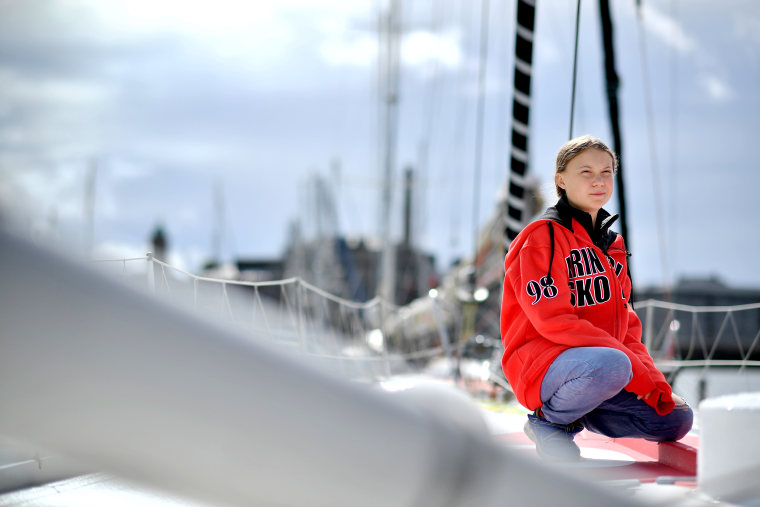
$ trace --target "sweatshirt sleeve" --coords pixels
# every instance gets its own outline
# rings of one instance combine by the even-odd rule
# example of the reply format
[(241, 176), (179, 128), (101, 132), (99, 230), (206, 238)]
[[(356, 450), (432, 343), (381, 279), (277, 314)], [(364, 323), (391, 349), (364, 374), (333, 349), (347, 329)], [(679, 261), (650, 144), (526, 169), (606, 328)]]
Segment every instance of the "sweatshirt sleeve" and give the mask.
[(633, 379), (626, 389), (640, 395), (645, 395), (651, 392), (657, 387), (650, 375), (648, 365), (644, 363), (639, 355), (609, 333), (591, 322), (577, 316), (571, 303), (568, 285), (569, 280), (564, 260), (557, 250), (551, 263), (550, 277), (549, 272), (551, 248), (547, 232), (543, 232), (541, 228), (533, 232), (521, 249), (515, 262), (510, 265), (507, 277), (512, 284), (518, 302), (531, 324), (542, 337), (555, 343), (569, 347), (590, 347), (594, 346), (614, 348), (626, 353), (632, 363)]

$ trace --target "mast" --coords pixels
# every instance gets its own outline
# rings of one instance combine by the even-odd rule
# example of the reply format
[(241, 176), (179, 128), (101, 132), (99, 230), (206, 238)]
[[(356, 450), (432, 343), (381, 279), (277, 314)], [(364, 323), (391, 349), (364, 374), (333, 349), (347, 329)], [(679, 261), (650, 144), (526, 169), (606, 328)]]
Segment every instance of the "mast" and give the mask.
[(505, 247), (508, 248), (511, 242), (523, 228), (530, 211), (526, 188), (526, 179), (529, 164), (528, 145), (533, 43), (535, 17), (535, 0), (518, 0), (516, 18), (515, 60), (511, 141), (510, 169), (505, 207)]
[(613, 41), (613, 30), (608, 0), (599, 0), (600, 14), (605, 62), (605, 70), (608, 107), (613, 138), (614, 150), (618, 157), (618, 169), (616, 175), (617, 192), (619, 203), (619, 209), (621, 217), (621, 232), (626, 241), (627, 249), (631, 249), (631, 239), (628, 233), (626, 215), (625, 191), (624, 187), (622, 145), (619, 117), (618, 90), (620, 82), (615, 67), (615, 61)]
[(224, 227), (225, 219), (224, 215), (225, 209), (224, 194), (223, 185), (221, 179), (217, 178), (214, 181), (212, 198), (213, 202), (213, 207), (214, 219), (211, 237), (212, 257), (212, 261), (219, 266), (223, 265), (222, 258), (222, 253), (224, 237)]
[(97, 160), (93, 158), (89, 162), (85, 178), (84, 205), (84, 243), (85, 255), (90, 256), (93, 254), (94, 242), (94, 220), (96, 193), (96, 184), (98, 168)]
[(387, 15), (381, 16), (379, 33), (381, 50), (385, 48), (385, 56), (380, 58), (379, 80), (381, 97), (384, 102), (382, 130), (383, 142), (383, 179), (381, 205), (381, 226), (382, 248), (378, 273), (378, 295), (393, 302), (395, 290), (395, 258), (390, 229), (392, 203), (393, 173), (395, 168), (397, 113), (399, 74), (400, 67), (399, 63), (400, 51), (399, 35), (400, 29), (398, 0), (390, 0)]

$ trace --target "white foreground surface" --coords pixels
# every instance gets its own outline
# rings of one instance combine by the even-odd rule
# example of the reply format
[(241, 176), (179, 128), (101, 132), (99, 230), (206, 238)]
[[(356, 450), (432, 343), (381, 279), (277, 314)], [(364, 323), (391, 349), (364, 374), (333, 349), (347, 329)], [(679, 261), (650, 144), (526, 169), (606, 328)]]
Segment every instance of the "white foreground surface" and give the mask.
[(4, 323), (0, 341), (0, 435), (34, 444), (98, 470), (182, 497), (218, 505), (331, 507), (440, 506), (503, 506), (506, 502), (522, 505), (636, 505), (632, 500), (547, 467), (494, 444), (489, 435), (470, 430), (434, 412), (416, 409), (388, 394), (330, 376), (305, 363), (129, 289), (83, 267), (0, 231), (0, 322)]
[(741, 503), (755, 502), (754, 505), (760, 505), (760, 442), (756, 434), (760, 424), (760, 393), (743, 393), (707, 399), (699, 405), (701, 425), (701, 442), (699, 450), (698, 469), (699, 486), (702, 491), (718, 499)]

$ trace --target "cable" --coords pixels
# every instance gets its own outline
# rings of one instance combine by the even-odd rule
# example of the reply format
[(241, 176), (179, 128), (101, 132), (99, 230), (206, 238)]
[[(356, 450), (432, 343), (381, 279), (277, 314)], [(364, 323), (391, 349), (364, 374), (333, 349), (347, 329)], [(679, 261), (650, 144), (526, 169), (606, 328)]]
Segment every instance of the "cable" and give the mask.
[[(415, 190), (415, 201), (420, 212), (415, 213), (415, 228), (420, 242), (419, 247), (423, 248), (425, 244), (422, 239), (427, 237), (427, 212), (428, 204), (427, 199), (429, 188), (430, 147), (433, 142), (433, 137), (436, 115), (439, 111), (441, 80), (441, 62), (436, 54), (432, 61), (432, 75), (428, 83), (422, 114), (422, 127), (418, 149), (418, 181), (420, 182)], [(432, 2), (430, 16), (430, 33), (440, 37), (443, 18), (443, 8), (439, 2)]]
[(642, 26), (642, 11), (638, 8), (637, 15), (637, 29), (639, 37), (640, 51), (641, 75), (642, 75), (646, 118), (650, 149), (650, 160), (652, 171), (652, 180), (655, 204), (655, 216), (658, 233), (660, 259), (663, 277), (666, 299), (669, 299), (670, 287), (670, 276), (667, 255), (667, 237), (665, 233), (662, 205), (662, 192), (660, 182), (660, 173), (657, 157), (656, 140), (649, 73), (648, 68), (647, 53), (645, 37)]
[(472, 218), (473, 236), (473, 270), (477, 269), (476, 263), (478, 252), (478, 231), (480, 196), (480, 186), (482, 157), (483, 131), (485, 111), (485, 95), (489, 26), (489, 0), (482, 0), (481, 15), (481, 28), (478, 89), (478, 97), (475, 142), (475, 151)]
[[(678, 61), (676, 57), (677, 52), (673, 46), (670, 47), (670, 72), (671, 76), (670, 83), (670, 104), (669, 141), (670, 139), (669, 184), (670, 193), (669, 200), (669, 225), (671, 241), (669, 251), (671, 260), (678, 258), (676, 249), (677, 241), (677, 233), (676, 222), (678, 206), (677, 195), (674, 191), (676, 187), (677, 175), (679, 137), (678, 124)], [(671, 12), (671, 19), (678, 20), (679, 15), (678, 10), (678, 1), (674, 0), (670, 2)]]
[(579, 33), (580, 14), (581, 4), (581, 0), (577, 0), (577, 6), (576, 15), (575, 34), (574, 55), (571, 99), (570, 121), (569, 132), (569, 139), (573, 139), (573, 123), (574, 119), (575, 97), (577, 74), (578, 53)]
[[(453, 137), (446, 147), (448, 151), (443, 161), (444, 173), (444, 183), (450, 185), (450, 203), (460, 203), (460, 193), (464, 185), (460, 182), (455, 181), (456, 177), (462, 175), (462, 171), (456, 172), (456, 169), (460, 168), (465, 164), (462, 160), (465, 142), (465, 127), (468, 121), (468, 103), (462, 90), (466, 88), (469, 67), (463, 64), (457, 77), (456, 90), (459, 102), (454, 112), (453, 130), (452, 131)], [(449, 231), (448, 246), (451, 257), (459, 257), (457, 250), (460, 245), (460, 222), (461, 216), (460, 207), (456, 205), (448, 206), (449, 216)], [(462, 27), (463, 33), (467, 33), (471, 24), (472, 8), (465, 10), (466, 7), (471, 7), (472, 3), (459, 3), (459, 20)], [(465, 47), (465, 54), (469, 54), (469, 47)]]

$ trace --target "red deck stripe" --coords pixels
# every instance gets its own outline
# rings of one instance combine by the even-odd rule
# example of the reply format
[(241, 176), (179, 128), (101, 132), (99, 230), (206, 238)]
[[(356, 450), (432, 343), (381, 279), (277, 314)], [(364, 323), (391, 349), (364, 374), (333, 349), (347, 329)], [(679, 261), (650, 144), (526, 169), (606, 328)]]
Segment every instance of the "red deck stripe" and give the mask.
[(680, 471), (685, 475), (697, 475), (697, 448), (688, 444), (698, 445), (698, 439), (695, 437), (688, 437), (683, 440), (678, 442), (664, 442), (659, 444), (641, 439), (626, 438), (614, 439), (615, 442), (619, 444), (651, 457), (652, 458), (663, 464)]
[(697, 472), (697, 449), (680, 442), (664, 442), (658, 445), (659, 452), (658, 461), (661, 463), (683, 471), (687, 475), (696, 476)]
[[(575, 440), (581, 447), (585, 447), (614, 450), (617, 444), (619, 451), (627, 450), (630, 457), (637, 460), (629, 465), (596, 470), (598, 478), (610, 479), (629, 478), (636, 478), (643, 482), (651, 482), (661, 476), (678, 476), (691, 477), (697, 475), (697, 448), (699, 444), (699, 438), (694, 435), (688, 435), (679, 442), (670, 442), (658, 443), (636, 438), (625, 438), (611, 439), (584, 430)], [(502, 434), (496, 436), (499, 440), (515, 445), (533, 445), (523, 432)]]

